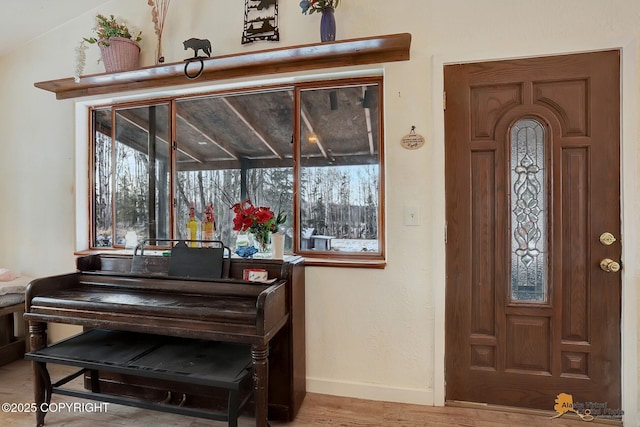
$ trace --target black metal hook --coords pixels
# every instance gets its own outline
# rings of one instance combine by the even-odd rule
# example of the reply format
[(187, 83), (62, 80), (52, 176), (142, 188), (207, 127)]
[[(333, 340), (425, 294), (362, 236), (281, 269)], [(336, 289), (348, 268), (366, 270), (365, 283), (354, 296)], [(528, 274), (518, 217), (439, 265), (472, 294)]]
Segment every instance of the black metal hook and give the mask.
[[(196, 58), (191, 58), (185, 59), (186, 64), (185, 62), (184, 72), (185, 76), (190, 79), (197, 79), (202, 73), (204, 69), (204, 61), (202, 57), (194, 57)], [(194, 75), (190, 75), (188, 72), (188, 67), (191, 62), (197, 62), (195, 61), (200, 61), (200, 67), (198, 72)]]

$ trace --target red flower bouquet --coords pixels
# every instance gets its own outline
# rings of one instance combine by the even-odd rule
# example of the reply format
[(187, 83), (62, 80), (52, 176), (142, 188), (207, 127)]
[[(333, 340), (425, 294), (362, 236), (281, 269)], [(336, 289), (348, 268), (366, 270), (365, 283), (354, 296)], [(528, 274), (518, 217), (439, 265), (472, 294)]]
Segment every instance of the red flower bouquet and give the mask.
[(239, 203), (234, 204), (231, 208), (235, 214), (233, 221), (234, 226), (232, 230), (243, 232), (247, 231), (253, 234), (262, 252), (266, 252), (269, 246), (271, 233), (277, 231), (277, 227), (286, 221), (286, 216), (281, 212), (276, 216), (270, 207), (257, 207), (253, 205), (249, 198)]

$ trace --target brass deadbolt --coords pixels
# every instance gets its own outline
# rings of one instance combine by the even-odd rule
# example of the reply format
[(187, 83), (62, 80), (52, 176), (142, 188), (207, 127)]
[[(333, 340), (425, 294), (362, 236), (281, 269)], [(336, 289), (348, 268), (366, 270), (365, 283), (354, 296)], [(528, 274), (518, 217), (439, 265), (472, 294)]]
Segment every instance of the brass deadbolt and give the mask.
[(608, 246), (612, 245), (617, 240), (612, 234), (608, 232), (605, 232), (600, 235), (599, 239), (602, 244)]

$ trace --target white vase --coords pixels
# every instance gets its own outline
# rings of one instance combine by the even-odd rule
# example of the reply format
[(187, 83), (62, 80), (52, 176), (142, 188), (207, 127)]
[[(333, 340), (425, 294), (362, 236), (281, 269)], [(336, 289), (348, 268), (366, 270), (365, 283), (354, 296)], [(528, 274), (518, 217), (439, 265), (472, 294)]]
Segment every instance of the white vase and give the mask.
[(284, 253), (284, 234), (279, 232), (272, 234), (271, 238), (272, 246), (272, 254), (274, 259), (283, 259)]

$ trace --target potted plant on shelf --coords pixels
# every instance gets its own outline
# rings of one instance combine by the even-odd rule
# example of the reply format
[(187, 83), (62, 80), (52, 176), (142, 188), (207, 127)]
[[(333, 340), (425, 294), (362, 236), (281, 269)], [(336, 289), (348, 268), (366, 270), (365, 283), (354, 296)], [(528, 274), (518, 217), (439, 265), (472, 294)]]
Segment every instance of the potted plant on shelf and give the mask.
[(81, 73), (84, 67), (84, 49), (86, 49), (85, 43), (98, 44), (106, 72), (116, 72), (132, 70), (138, 67), (140, 48), (138, 42), (141, 41), (141, 31), (130, 29), (128, 25), (121, 19), (118, 21), (112, 14), (108, 17), (101, 14), (96, 14), (96, 24), (93, 29), (95, 33), (95, 37), (84, 37), (78, 49), (78, 60), (76, 78), (77, 79)]

